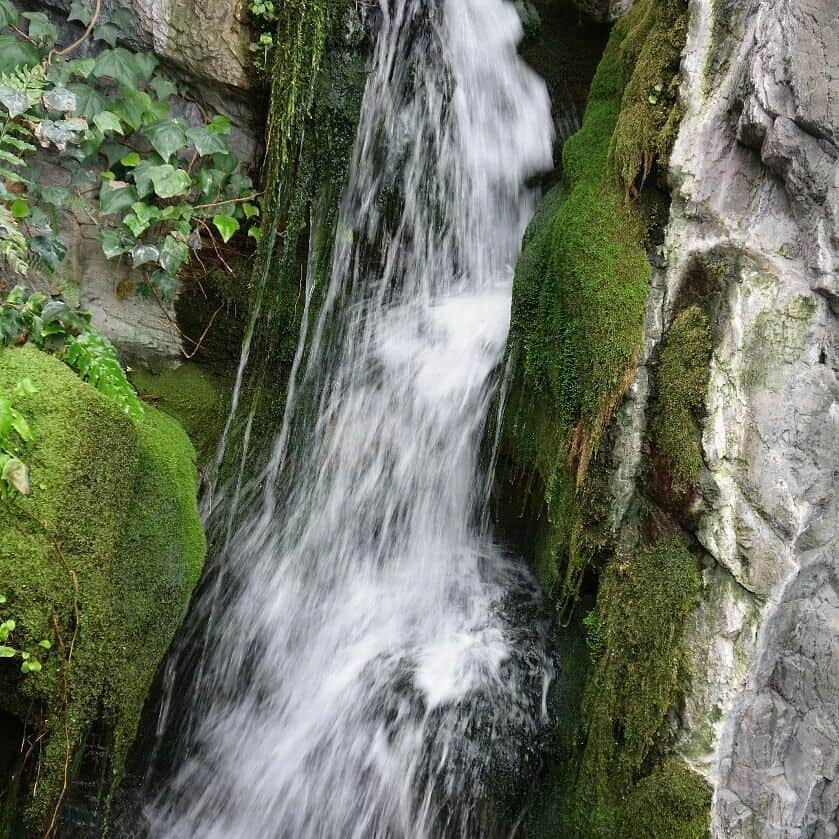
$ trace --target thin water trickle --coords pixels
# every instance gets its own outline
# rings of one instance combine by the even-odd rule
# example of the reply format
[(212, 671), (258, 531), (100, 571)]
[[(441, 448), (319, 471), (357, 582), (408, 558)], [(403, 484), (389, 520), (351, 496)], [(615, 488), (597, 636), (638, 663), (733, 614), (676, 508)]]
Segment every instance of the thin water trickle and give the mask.
[[(527, 178), (551, 165), (552, 120), (545, 86), (516, 56), (522, 27), (512, 4), (501, 0), (383, 0), (374, 60), (365, 93), (353, 166), (342, 206), (329, 288), (315, 322), (302, 330), (285, 412), (257, 493), (220, 492), (229, 527), (218, 562), (223, 570), (199, 612), (213, 621), (194, 687), (183, 759), (172, 780), (146, 809), (151, 837), (330, 839), (493, 835), (492, 785), (517, 768), (525, 744), (543, 722), (545, 687), (551, 676), (539, 622), (522, 617), (539, 598), (527, 573), (494, 544), (485, 524), (486, 485), (478, 456), (508, 329), (513, 269), (535, 197), (525, 186)], [(168, 690), (183, 691), (176, 675)]]

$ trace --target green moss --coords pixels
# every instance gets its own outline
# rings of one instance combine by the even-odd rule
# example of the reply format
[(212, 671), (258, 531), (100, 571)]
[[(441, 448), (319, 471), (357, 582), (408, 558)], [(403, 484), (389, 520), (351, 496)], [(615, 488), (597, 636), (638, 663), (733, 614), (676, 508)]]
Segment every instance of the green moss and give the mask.
[(705, 839), (708, 833), (712, 791), (708, 784), (677, 757), (670, 757), (648, 777), (641, 780), (633, 790), (624, 809), (624, 826), (622, 836), (649, 839)]
[(31, 832), (41, 832), (50, 821), (64, 785), (65, 768), (77, 767), (92, 729), (109, 745), (105, 790), (119, 781), (126, 751), (134, 736), (141, 707), (158, 665), (178, 625), (203, 563), (206, 544), (196, 506), (195, 452), (178, 423), (148, 406), (142, 423), (134, 425), (115, 404), (83, 382), (59, 360), (27, 347), (0, 351), (0, 390), (7, 390), (23, 377), (30, 377), (38, 390), (17, 402), (30, 424), (35, 438), (21, 453), (31, 469), (32, 496), (18, 497), (0, 508), (0, 582), (19, 627), (17, 640), (25, 647), (45, 636), (54, 642), (42, 673), (21, 679), (16, 668), (0, 665), (0, 705), (41, 734), (39, 749), (25, 766), (19, 761), (12, 778), (25, 778), (26, 819)]
[(210, 462), (215, 454), (225, 423), (229, 401), (228, 384), (202, 367), (188, 362), (174, 369), (167, 369), (156, 375), (144, 370), (137, 370), (131, 373), (131, 381), (145, 401), (173, 417), (183, 426), (195, 446), (199, 465), (204, 465)]
[(563, 787), (548, 783), (537, 798), (526, 834), (533, 839), (558, 839), (570, 836), (603, 839), (631, 837), (703, 837), (707, 827), (709, 790), (674, 758), (666, 757), (665, 732), (668, 713), (677, 703), (686, 679), (681, 642), (687, 620), (700, 594), (700, 577), (696, 562), (677, 535), (665, 535), (651, 546), (612, 560), (602, 576), (595, 610), (586, 621), (589, 628), (596, 625), (597, 649), (579, 715), (581, 733), (577, 751), (563, 761), (576, 769), (570, 778), (567, 767), (550, 770), (563, 776)]
[(621, 45), (624, 62), (634, 68), (623, 94), (620, 114), (614, 132), (610, 151), (616, 172), (628, 194), (638, 194), (656, 163), (664, 171), (682, 118), (678, 101), (680, 60), (687, 34), (687, 3), (683, 0), (639, 0), (628, 17), (628, 32)]
[(583, 495), (594, 501), (600, 496), (598, 481), (587, 487), (589, 466), (606, 425), (631, 380), (641, 339), (650, 267), (645, 252), (647, 221), (640, 205), (626, 202), (625, 191), (613, 175), (609, 157), (612, 137), (618, 123), (624, 91), (634, 72), (623, 43), (634, 30), (635, 12), (616, 24), (593, 81), (581, 130), (566, 142), (563, 152), (564, 181), (545, 197), (528, 231), (516, 274), (509, 346), (514, 363), (513, 389), (503, 427), (506, 460), (520, 473), (535, 471), (539, 477), (530, 486), (543, 489), (545, 510), (537, 546), (536, 567), (543, 586), (562, 603), (572, 599), (598, 540), (585, 523)]
[(678, 314), (668, 332), (662, 347), (656, 372), (656, 390), (651, 427), (653, 442), (657, 453), (663, 462), (659, 464), (659, 482), (664, 494), (680, 500), (698, 484), (702, 463), (701, 440), (701, 422), (704, 416), (706, 395), (712, 351), (712, 338), (708, 319), (698, 306), (693, 305)]

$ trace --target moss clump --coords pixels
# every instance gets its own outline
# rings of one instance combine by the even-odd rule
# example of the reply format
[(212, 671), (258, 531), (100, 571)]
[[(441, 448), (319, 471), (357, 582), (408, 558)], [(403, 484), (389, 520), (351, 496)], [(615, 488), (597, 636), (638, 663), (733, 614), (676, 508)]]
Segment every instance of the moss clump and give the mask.
[(701, 422), (704, 416), (706, 395), (712, 351), (712, 337), (708, 319), (698, 306), (693, 305), (678, 314), (669, 330), (661, 351), (656, 376), (656, 391), (651, 428), (655, 449), (661, 460), (662, 475), (659, 480), (665, 495), (681, 499), (692, 490), (698, 482), (702, 465), (701, 440)]
[(677, 757), (670, 757), (650, 775), (641, 780), (633, 790), (625, 806), (623, 836), (647, 839), (705, 839), (708, 833), (712, 791), (708, 784)]
[(143, 370), (136, 370), (131, 375), (131, 381), (145, 401), (176, 419), (184, 428), (195, 446), (199, 465), (204, 465), (210, 462), (214, 456), (223, 430), (229, 401), (228, 394), (228, 384), (200, 366), (189, 362), (173, 369), (167, 369), (157, 375)]
[(0, 582), (18, 626), (16, 640), (29, 649), (42, 637), (54, 642), (41, 674), (21, 678), (15, 667), (0, 667), (0, 706), (27, 725), (39, 736), (36, 752), (18, 759), (9, 779), (0, 779), (0, 792), (9, 810), (26, 812), (27, 831), (40, 834), (52, 821), (56, 806), (65, 794), (65, 776), (72, 776), (93, 730), (107, 746), (108, 764), (104, 791), (120, 780), (125, 753), (134, 736), (142, 704), (159, 663), (179, 623), (202, 566), (206, 545), (196, 506), (195, 453), (178, 423), (148, 406), (143, 421), (135, 425), (114, 403), (80, 380), (61, 362), (30, 347), (0, 350), (0, 390), (6, 391), (25, 376), (31, 379), (37, 391), (16, 401), (32, 428), (33, 442), (21, 453), (31, 470), (31, 497), (16, 497), (0, 507)]
[[(696, 561), (677, 535), (664, 535), (651, 546), (612, 560), (602, 576), (595, 610), (587, 621), (588, 627), (596, 626), (597, 652), (582, 701), (579, 752), (569, 760), (579, 768), (574, 778), (564, 771), (565, 787), (554, 790), (555, 801), (535, 806), (526, 835), (535, 839), (572, 836), (601, 839), (656, 836), (703, 839), (707, 829), (709, 792), (704, 783), (673, 758), (663, 757), (662, 741), (668, 714), (677, 702), (686, 678), (681, 643), (686, 623), (699, 595), (701, 581)], [(536, 829), (545, 819), (546, 805), (551, 813), (550, 830)], [(627, 831), (630, 824), (638, 826), (637, 832)]]
[(633, 8), (626, 36), (620, 45), (624, 63), (635, 68), (623, 92), (620, 114), (612, 138), (610, 152), (616, 172), (628, 195), (638, 195), (655, 164), (665, 170), (681, 121), (681, 112), (678, 100), (680, 62), (687, 35), (687, 3), (683, 0), (639, 0)]

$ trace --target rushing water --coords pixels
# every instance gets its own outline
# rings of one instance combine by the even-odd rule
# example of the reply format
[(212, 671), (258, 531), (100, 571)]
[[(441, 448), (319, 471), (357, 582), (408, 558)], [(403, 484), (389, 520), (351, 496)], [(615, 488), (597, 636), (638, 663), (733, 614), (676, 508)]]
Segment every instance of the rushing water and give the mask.
[(483, 520), (486, 486), (478, 455), (508, 329), (512, 271), (535, 196), (524, 186), (528, 176), (551, 165), (551, 114), (545, 86), (515, 55), (522, 28), (512, 4), (498, 0), (393, 0), (381, 4), (381, 26), (365, 95), (352, 171), (342, 207), (329, 288), (319, 315), (305, 318), (286, 409), (257, 493), (241, 495), (221, 555), (224, 583), (203, 594), (213, 629), (194, 683), (184, 757), (172, 780), (147, 809), (151, 836), (214, 839), (488, 836), (495, 830), (489, 798), (521, 761), (525, 743), (543, 721), (544, 693), (551, 676), (538, 623), (522, 616), (536, 596), (528, 575), (493, 543)]

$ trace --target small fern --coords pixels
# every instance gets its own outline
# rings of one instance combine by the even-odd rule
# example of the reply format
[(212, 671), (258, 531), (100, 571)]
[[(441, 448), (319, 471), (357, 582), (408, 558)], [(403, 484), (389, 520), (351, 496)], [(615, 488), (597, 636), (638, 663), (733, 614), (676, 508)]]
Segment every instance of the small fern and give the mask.
[(91, 330), (78, 335), (68, 343), (64, 361), (85, 380), (113, 401), (130, 417), (136, 421), (142, 420), (144, 414), (142, 405), (133, 387), (128, 381), (120, 364), (114, 346), (105, 338)]
[(16, 221), (11, 212), (4, 204), (0, 203), (0, 257), (9, 267), (12, 272), (23, 276), (28, 272), (29, 266), (27, 261), (28, 245), (26, 238), (20, 230)]

